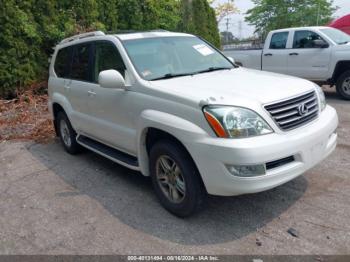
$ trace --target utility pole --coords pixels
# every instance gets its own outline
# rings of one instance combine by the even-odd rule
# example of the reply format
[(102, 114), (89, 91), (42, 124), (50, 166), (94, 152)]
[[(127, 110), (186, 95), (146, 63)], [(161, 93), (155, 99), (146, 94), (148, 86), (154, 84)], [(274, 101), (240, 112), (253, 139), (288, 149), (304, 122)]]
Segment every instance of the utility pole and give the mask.
[(228, 16), (226, 19), (226, 43), (230, 42), (229, 41), (229, 36), (228, 35), (230, 23), (230, 19)]
[(242, 38), (242, 21), (241, 19), (238, 23), (238, 27), (239, 37), (240, 41)]
[(317, 26), (319, 26), (319, 22), (320, 10), (320, 3), (318, 3), (318, 7), (317, 16)]

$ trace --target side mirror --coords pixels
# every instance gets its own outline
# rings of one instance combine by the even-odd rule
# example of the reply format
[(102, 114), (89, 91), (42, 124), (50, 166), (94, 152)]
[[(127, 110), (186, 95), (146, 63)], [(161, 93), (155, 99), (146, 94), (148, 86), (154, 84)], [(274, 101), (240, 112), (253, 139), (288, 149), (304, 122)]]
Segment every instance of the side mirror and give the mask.
[(226, 57), (233, 63), (235, 63), (235, 62), (234, 58), (230, 57)]
[(105, 88), (116, 89), (121, 89), (125, 88), (125, 81), (123, 77), (118, 71), (114, 70), (106, 70), (101, 72), (100, 71), (98, 82), (99, 83), (101, 87)]
[(325, 41), (321, 39), (316, 39), (318, 40), (313, 40), (313, 44), (315, 48), (328, 48), (329, 46), (329, 44)]

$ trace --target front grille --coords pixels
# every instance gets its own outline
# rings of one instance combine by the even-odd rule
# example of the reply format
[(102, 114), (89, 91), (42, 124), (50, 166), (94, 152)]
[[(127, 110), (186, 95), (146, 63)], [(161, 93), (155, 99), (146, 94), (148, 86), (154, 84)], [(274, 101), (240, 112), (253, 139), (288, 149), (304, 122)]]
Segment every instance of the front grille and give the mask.
[(317, 96), (314, 91), (309, 93), (290, 99), (273, 104), (265, 106), (265, 108), (270, 114), (276, 123), (282, 130), (286, 131), (291, 130), (304, 125), (310, 122), (318, 117), (319, 108)]

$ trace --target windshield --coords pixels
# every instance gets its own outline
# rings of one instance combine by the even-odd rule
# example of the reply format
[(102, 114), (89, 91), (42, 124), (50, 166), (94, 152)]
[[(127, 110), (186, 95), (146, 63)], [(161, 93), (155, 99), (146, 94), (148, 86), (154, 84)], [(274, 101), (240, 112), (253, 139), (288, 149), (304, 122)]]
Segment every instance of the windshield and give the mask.
[(129, 56), (140, 76), (144, 79), (149, 81), (174, 77), (201, 73), (219, 70), (230, 69), (234, 67), (226, 58), (199, 38), (198, 37), (171, 37), (151, 38), (131, 40), (127, 40), (123, 41), (124, 46)]
[(326, 35), (336, 43), (339, 45), (344, 44), (346, 44), (350, 42), (350, 36), (343, 32), (337, 29), (332, 28), (329, 28), (325, 29), (321, 29), (320, 31), (324, 33)]

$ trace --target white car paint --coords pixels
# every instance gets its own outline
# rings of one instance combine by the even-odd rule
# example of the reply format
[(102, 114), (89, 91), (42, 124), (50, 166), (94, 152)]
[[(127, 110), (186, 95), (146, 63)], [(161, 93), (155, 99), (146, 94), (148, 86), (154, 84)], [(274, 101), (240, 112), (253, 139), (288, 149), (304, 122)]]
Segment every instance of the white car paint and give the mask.
[[(228, 49), (224, 51), (225, 55), (229, 56), (234, 58), (236, 62), (248, 68), (286, 74), (299, 77), (317, 82), (328, 83), (334, 84), (337, 80), (335, 74), (337, 63), (344, 61), (350, 61), (350, 44), (339, 45), (320, 30), (329, 28), (327, 27), (301, 27), (299, 28), (290, 28), (271, 31), (266, 38), (263, 50), (230, 50)], [(310, 31), (315, 33), (322, 37), (330, 46), (327, 48), (313, 48), (297, 49), (293, 48), (293, 44), (294, 36), (296, 31)], [(281, 32), (289, 32), (287, 44), (285, 49), (271, 49), (270, 46), (272, 36), (276, 33), (280, 33)], [(297, 55), (289, 55), (291, 54), (299, 54)], [(349, 66), (347, 70), (350, 70)]]
[[(145, 146), (145, 137), (149, 128), (155, 128), (166, 132), (177, 138), (188, 150), (199, 170), (208, 194), (227, 196), (259, 192), (281, 185), (304, 173), (329, 155), (336, 148), (338, 118), (335, 110), (328, 105), (323, 112), (320, 108), (318, 119), (290, 131), (283, 131), (279, 128), (265, 109), (264, 105), (288, 99), (317, 89), (315, 84), (298, 78), (242, 68), (158, 81), (146, 81), (139, 76), (121, 42), (124, 39), (136, 39), (154, 37), (193, 36), (184, 34), (152, 32), (123, 35), (102, 35), (78, 39), (58, 45), (55, 50), (50, 68), (49, 87), (49, 108), (53, 113), (53, 105), (58, 104), (63, 107), (78, 135), (85, 135), (121, 151), (137, 157), (139, 164), (138, 170), (145, 176), (149, 175), (148, 155)], [(58, 50), (64, 47), (96, 40), (108, 40), (117, 47), (125, 63), (127, 72), (125, 77), (126, 87), (122, 89), (103, 88), (97, 84), (66, 80), (58, 78), (53, 67)], [(203, 112), (203, 105), (228, 105), (252, 109), (265, 120), (273, 130), (272, 134), (241, 139), (225, 139), (217, 137), (205, 118)], [(270, 170), (263, 176), (251, 178), (236, 177), (227, 170), (226, 165), (249, 165), (262, 164), (290, 156), (295, 155), (295, 162)]]

